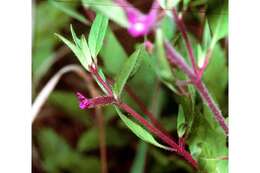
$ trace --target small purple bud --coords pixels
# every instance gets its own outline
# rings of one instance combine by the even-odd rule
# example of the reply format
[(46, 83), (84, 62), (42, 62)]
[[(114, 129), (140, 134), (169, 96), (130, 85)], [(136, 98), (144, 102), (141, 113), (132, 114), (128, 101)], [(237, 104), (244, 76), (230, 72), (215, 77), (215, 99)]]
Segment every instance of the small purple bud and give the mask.
[(78, 99), (79, 103), (80, 110), (81, 109), (86, 109), (91, 105), (91, 101), (83, 96), (80, 92), (77, 92), (76, 95)]

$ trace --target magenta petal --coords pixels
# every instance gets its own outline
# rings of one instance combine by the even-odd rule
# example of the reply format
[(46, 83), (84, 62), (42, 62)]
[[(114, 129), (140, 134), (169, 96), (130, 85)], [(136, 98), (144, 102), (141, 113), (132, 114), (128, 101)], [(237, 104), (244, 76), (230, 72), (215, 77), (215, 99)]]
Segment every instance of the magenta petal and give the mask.
[(129, 32), (131, 36), (135, 37), (147, 35), (150, 31), (155, 22), (156, 14), (155, 16), (152, 12), (150, 15), (140, 15), (138, 16), (133, 14), (129, 14), (128, 17), (128, 18), (130, 25), (128, 29), (128, 33)]
[(76, 95), (78, 99), (79, 103), (80, 110), (81, 109), (87, 109), (90, 105), (91, 104), (89, 100), (90, 99), (88, 99), (85, 97), (79, 92), (77, 92)]

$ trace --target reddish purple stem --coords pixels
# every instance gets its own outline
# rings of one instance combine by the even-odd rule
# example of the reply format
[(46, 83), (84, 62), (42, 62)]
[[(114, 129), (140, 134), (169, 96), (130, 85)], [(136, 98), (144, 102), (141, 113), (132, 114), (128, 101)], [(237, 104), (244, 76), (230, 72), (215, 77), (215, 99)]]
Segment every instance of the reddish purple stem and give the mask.
[(174, 19), (176, 23), (176, 24), (182, 35), (184, 39), (188, 52), (190, 61), (191, 61), (193, 69), (196, 75), (197, 73), (197, 67), (194, 54), (190, 41), (189, 41), (186, 28), (183, 22), (180, 18), (177, 13), (177, 11), (174, 7), (173, 12)]
[(130, 107), (127, 104), (123, 103), (117, 103), (116, 105), (120, 108), (122, 109), (131, 115), (136, 119), (143, 125), (152, 133), (155, 135), (167, 144), (171, 146), (174, 149), (176, 149), (176, 152), (180, 155), (184, 157), (193, 167), (197, 169), (198, 168), (198, 164), (197, 163), (188, 152), (177, 144), (169, 137), (159, 130), (153, 126), (146, 120), (140, 115), (136, 112)]
[(223, 129), (224, 130), (226, 135), (228, 135), (228, 127), (222, 114), (216, 103), (214, 101), (210, 95), (206, 87), (202, 81), (201, 81), (200, 77), (193, 73), (193, 72), (191, 69), (184, 60), (179, 53), (177, 53), (175, 49), (171, 46), (169, 42), (165, 41), (165, 46), (167, 54), (168, 59), (170, 63), (178, 66), (181, 70), (185, 72), (190, 79), (193, 84), (196, 88), (198, 92), (199, 92), (205, 103), (207, 103), (208, 106), (214, 115), (215, 118), (220, 125)]
[(100, 75), (99, 76), (98, 70), (96, 66), (97, 65), (92, 64), (90, 67), (90, 71), (92, 75), (94, 75), (99, 82), (103, 86), (110, 96), (114, 95), (113, 94), (113, 92), (111, 88), (106, 82), (107, 81), (104, 81)]

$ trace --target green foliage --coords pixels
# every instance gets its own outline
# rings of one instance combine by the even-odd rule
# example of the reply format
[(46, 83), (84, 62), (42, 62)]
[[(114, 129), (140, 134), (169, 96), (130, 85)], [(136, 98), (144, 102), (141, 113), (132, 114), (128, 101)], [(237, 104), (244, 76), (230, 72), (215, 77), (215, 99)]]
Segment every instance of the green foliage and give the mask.
[(76, 1), (73, 3), (64, 2), (55, 0), (48, 0), (51, 5), (56, 8), (60, 10), (69, 16), (76, 19), (81, 22), (87, 24), (88, 24), (88, 22), (86, 18), (81, 14), (78, 12), (77, 12), (75, 8), (78, 3), (79, 5), (79, 1)]
[(227, 164), (228, 160), (222, 160), (223, 157), (227, 157), (228, 153), (228, 150), (226, 146), (226, 138), (221, 129), (213, 117), (212, 114), (205, 104), (203, 107), (203, 114), (198, 113), (195, 117), (191, 132), (190, 137), (188, 141), (189, 147), (192, 154), (198, 161), (204, 171), (215, 173), (219, 172), (224, 173), (228, 172)]
[[(32, 66), (33, 80), (36, 86), (38, 82), (42, 77), (48, 70), (52, 64), (53, 61), (55, 57), (54, 48), (55, 44), (57, 43), (57, 39), (53, 38), (53, 33), (56, 32), (66, 25), (69, 20), (69, 17), (64, 15), (62, 12), (51, 6), (50, 6), (48, 1), (45, 1), (36, 6), (33, 6), (34, 17), (33, 28), (33, 35), (32, 40), (33, 38), (32, 51)], [(44, 20), (43, 18), (44, 15)]]
[(162, 32), (167, 39), (170, 40), (174, 37), (174, 34), (176, 30), (176, 26), (174, 22), (170, 16), (168, 15), (166, 15), (162, 20), (160, 24), (161, 25), (160, 27), (162, 31)]
[(127, 19), (124, 12), (122, 8), (117, 4), (111, 0), (81, 0), (83, 5), (83, 6), (88, 7), (95, 10), (95, 11), (103, 14), (108, 17), (112, 20), (118, 24), (123, 27), (127, 27), (128, 25)]
[(46, 172), (57, 173), (62, 171), (77, 172), (77, 173), (90, 172), (96, 173), (100, 172), (100, 165), (99, 161), (96, 157), (92, 156), (85, 157), (71, 148), (64, 139), (54, 132), (53, 130), (49, 129), (42, 129), (38, 134), (37, 136), (40, 149), (43, 155), (43, 165)]
[(139, 125), (130, 119), (125, 116), (116, 106), (115, 108), (118, 114), (121, 119), (130, 130), (138, 137), (144, 141), (153, 145), (160, 148), (167, 150), (169, 150), (169, 148), (157, 142), (151, 134)]
[(203, 41), (202, 43), (204, 50), (208, 49), (210, 46), (212, 39), (210, 28), (208, 21), (209, 20), (206, 20), (203, 32)]
[(179, 110), (177, 120), (177, 129), (178, 135), (179, 137), (183, 137), (184, 133), (185, 135), (186, 127), (185, 118), (183, 109), (181, 105), (179, 105)]
[(162, 30), (158, 29), (156, 32), (156, 39), (155, 44), (156, 48), (155, 49), (156, 53), (155, 57), (152, 57), (151, 62), (160, 80), (169, 88), (174, 92), (178, 92), (177, 91), (174, 85), (175, 77), (174, 79), (173, 73), (171, 69), (171, 67), (168, 61), (167, 61), (164, 49), (163, 40), (164, 39), (163, 35)]
[(121, 97), (120, 96), (127, 81), (130, 76), (134, 74), (137, 70), (142, 60), (144, 52), (144, 48), (143, 46), (139, 48), (130, 56), (122, 67), (122, 70), (121, 70), (116, 78), (115, 83), (113, 89), (114, 87), (114, 93), (115, 93), (117, 97)]
[(133, 164), (131, 168), (130, 173), (143, 173), (144, 171), (145, 163), (146, 153), (148, 148), (146, 147), (148, 147), (146, 143), (142, 141), (140, 141), (138, 147), (137, 151)]
[(90, 52), (87, 42), (84, 36), (82, 34), (80, 41), (77, 37), (73, 29), (72, 24), (71, 27), (71, 31), (73, 39), (75, 44), (74, 44), (64, 37), (58, 34), (55, 34), (58, 38), (62, 40), (72, 51), (76, 56), (82, 65), (85, 69), (89, 70), (89, 66), (93, 63)]
[(123, 48), (111, 29), (108, 28), (107, 31), (104, 41), (104, 43), (101, 49), (100, 54), (104, 64), (104, 71), (113, 76), (115, 75), (120, 71), (123, 64), (126, 60), (127, 59), (127, 55)]
[(96, 59), (97, 55), (99, 52), (103, 44), (103, 42), (106, 32), (108, 24), (108, 18), (102, 15), (98, 14), (97, 15), (91, 27), (91, 28), (88, 39), (89, 46), (91, 55), (95, 61), (95, 62), (97, 61)]
[(221, 110), (227, 110), (227, 101), (225, 92), (226, 92), (228, 81), (228, 74), (227, 61), (224, 53), (222, 48), (221, 48), (219, 44), (217, 44), (214, 49), (212, 55), (211, 60), (203, 76), (203, 80), (208, 88), (210, 92), (220, 106)]
[(213, 33), (213, 42), (215, 43), (219, 40), (227, 36), (228, 32), (228, 1), (226, 0), (224, 0), (221, 5), (218, 6), (208, 14), (209, 24), (211, 29)]
[(190, 2), (190, 0), (183, 0), (183, 3), (184, 9), (187, 9)]

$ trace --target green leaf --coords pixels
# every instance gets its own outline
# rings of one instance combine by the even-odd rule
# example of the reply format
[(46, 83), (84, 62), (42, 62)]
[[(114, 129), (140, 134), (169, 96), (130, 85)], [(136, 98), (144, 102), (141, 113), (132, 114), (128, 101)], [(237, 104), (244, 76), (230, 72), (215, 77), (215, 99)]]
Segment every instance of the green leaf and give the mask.
[(81, 22), (87, 24), (88, 22), (86, 18), (74, 9), (78, 5), (74, 2), (75, 3), (70, 3), (54, 0), (48, 0), (50, 4), (54, 6), (56, 8), (60, 10), (69, 16), (76, 19)]
[(157, 74), (157, 75), (162, 82), (164, 84), (175, 93), (177, 92), (177, 90), (174, 85), (175, 79), (172, 72), (172, 69), (168, 61), (167, 60), (164, 49), (163, 40), (163, 33), (161, 29), (158, 29), (156, 32), (156, 36), (155, 49), (156, 55), (153, 57), (149, 59), (151, 59), (151, 63)]
[(72, 25), (70, 25), (70, 28), (73, 40), (77, 47), (81, 47), (81, 41), (77, 36), (74, 30)]
[(181, 105), (179, 105), (179, 110), (177, 120), (177, 132), (179, 137), (181, 137), (185, 134), (186, 130), (186, 126), (184, 113), (183, 109)]
[(219, 173), (220, 172), (227, 173), (228, 169), (227, 165), (228, 161), (219, 159), (223, 157), (228, 156), (228, 149), (226, 145), (226, 137), (221, 128), (215, 120), (211, 112), (208, 108), (207, 105), (203, 104), (203, 113), (200, 113), (197, 111), (187, 143), (189, 144), (189, 148), (193, 157), (197, 160), (203, 172)]
[(119, 5), (111, 0), (81, 0), (83, 4), (83, 6), (92, 8), (93, 9), (98, 12), (102, 13), (103, 14), (112, 20), (116, 23), (123, 27), (127, 28), (129, 24), (128, 25), (128, 20), (124, 11)]
[(33, 91), (40, 80), (44, 76), (55, 60), (55, 46), (58, 41), (54, 36), (53, 38), (53, 33), (57, 32), (67, 24), (69, 20), (69, 16), (64, 16), (63, 12), (62, 12), (54, 7), (50, 5), (48, 1), (42, 1), (41, 3), (37, 3), (37, 5), (33, 4), (33, 16), (34, 20), (33, 20), (32, 51), (32, 65)]
[(118, 40), (112, 31), (108, 27), (107, 33), (105, 37), (103, 46), (102, 47), (99, 55), (100, 55), (102, 59), (104, 64), (104, 68), (103, 68), (106, 73), (112, 76), (113, 76), (119, 73), (117, 72), (120, 71), (122, 66), (127, 59), (127, 54)]
[(103, 44), (103, 42), (106, 32), (108, 24), (108, 18), (98, 13), (91, 27), (91, 29), (89, 35), (88, 40), (90, 51), (91, 54), (95, 61), (96, 63), (96, 57), (100, 50)]
[(169, 148), (157, 142), (151, 134), (142, 127), (130, 119), (125, 116), (116, 106), (115, 108), (118, 114), (121, 119), (130, 130), (138, 137), (144, 141), (149, 143), (160, 148), (167, 150), (169, 150)]
[(208, 18), (210, 27), (213, 33), (213, 42), (215, 43), (219, 40), (227, 36), (228, 32), (228, 4), (227, 0), (224, 0), (224, 2), (218, 6), (208, 14)]
[(220, 108), (224, 114), (225, 115), (228, 110), (228, 105), (227, 96), (226, 92), (228, 84), (228, 75), (227, 58), (225, 54), (224, 50), (219, 43), (217, 44), (216, 44), (213, 50), (211, 59), (205, 71), (203, 76), (203, 80), (208, 88), (209, 91), (214, 99), (220, 107)]
[(206, 52), (207, 50), (206, 49), (204, 50), (203, 51), (201, 45), (198, 44), (196, 48), (198, 49), (196, 50), (198, 62), (198, 67), (200, 67), (200, 69), (203, 65), (205, 61)]
[(142, 173), (144, 172), (145, 164), (146, 154), (148, 145), (146, 145), (148, 144), (142, 141), (140, 141), (138, 147), (134, 161), (130, 171), (130, 173)]
[[(113, 88), (114, 90), (114, 92), (119, 98), (127, 81), (131, 74), (132, 76), (134, 71), (135, 73), (137, 68), (134, 68), (140, 64), (140, 58), (144, 57), (143, 56), (144, 50), (143, 52), (144, 48), (143, 46), (139, 48), (130, 56), (122, 67), (122, 70), (121, 70), (116, 78), (115, 83)], [(139, 58), (139, 62), (138, 60)]]
[(92, 64), (92, 60), (89, 48), (86, 40), (84, 36), (82, 35), (81, 39), (78, 39), (74, 31), (72, 25), (71, 27), (71, 31), (73, 39), (75, 43), (76, 44), (74, 44), (68, 40), (64, 37), (60, 35), (55, 33), (56, 36), (60, 39), (71, 49), (78, 59), (82, 65), (86, 70), (89, 70), (89, 66)]
[(165, 16), (162, 20), (160, 24), (161, 26), (162, 33), (164, 33), (165, 37), (169, 40), (171, 40), (173, 37), (176, 30), (176, 27), (174, 21), (169, 15), (165, 15)]
[(82, 52), (79, 47), (78, 47), (74, 44), (64, 37), (56, 33), (54, 34), (61, 40), (69, 47), (79, 60), (83, 66), (84, 67), (88, 69), (88, 65), (87, 61), (88, 62), (84, 57), (82, 53)]
[(81, 49), (84, 56), (84, 59), (88, 62), (85, 62), (89, 65), (91, 65), (92, 64), (92, 60), (89, 47), (88, 46), (87, 42), (83, 34), (81, 37)]
[(210, 29), (210, 28), (207, 18), (206, 20), (203, 33), (203, 41), (202, 43), (204, 51), (206, 51), (210, 46), (212, 39)]
[(190, 0), (183, 0), (184, 9), (187, 9), (190, 2)]

